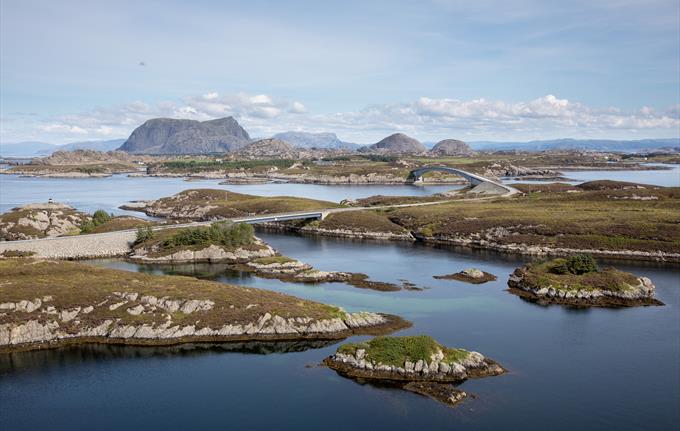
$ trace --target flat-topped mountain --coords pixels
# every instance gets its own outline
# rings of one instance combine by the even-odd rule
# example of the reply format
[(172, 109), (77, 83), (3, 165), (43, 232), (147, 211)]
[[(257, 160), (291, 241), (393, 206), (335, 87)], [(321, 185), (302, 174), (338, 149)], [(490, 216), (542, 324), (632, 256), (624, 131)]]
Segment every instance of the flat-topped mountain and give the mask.
[(402, 154), (409, 153), (422, 153), (426, 151), (426, 147), (421, 142), (402, 133), (395, 133), (368, 147), (366, 147), (366, 150), (371, 151), (394, 153)]
[(200, 122), (195, 120), (160, 118), (149, 120), (134, 130), (125, 143), (119, 149), (131, 153), (154, 154), (189, 154), (223, 152), (236, 150), (246, 145), (250, 140), (248, 133), (232, 116), (224, 118)]
[(462, 141), (454, 139), (446, 139), (438, 142), (429, 152), (430, 154), (440, 156), (468, 156), (473, 154), (472, 150), (469, 145)]
[(290, 132), (279, 133), (273, 136), (274, 139), (278, 139), (288, 143), (296, 147), (307, 148), (317, 148), (346, 149), (355, 149), (360, 146), (357, 144), (341, 141), (335, 133), (322, 133), (296, 132), (288, 131)]

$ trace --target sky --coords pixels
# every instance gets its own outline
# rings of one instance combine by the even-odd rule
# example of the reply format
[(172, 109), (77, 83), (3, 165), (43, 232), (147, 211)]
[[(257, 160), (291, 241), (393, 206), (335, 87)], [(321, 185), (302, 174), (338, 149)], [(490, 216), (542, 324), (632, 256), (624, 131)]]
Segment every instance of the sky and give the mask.
[(628, 139), (680, 137), (680, 3), (676, 0), (552, 0), (290, 1), (153, 1), (0, 0), (0, 142), (39, 141), (54, 143), (123, 138), (149, 118), (166, 117), (205, 120), (232, 115), (256, 138), (284, 131), (335, 132), (342, 140), (366, 144), (400, 131), (427, 142), (447, 138), (510, 141), (564, 138), (599, 138)]

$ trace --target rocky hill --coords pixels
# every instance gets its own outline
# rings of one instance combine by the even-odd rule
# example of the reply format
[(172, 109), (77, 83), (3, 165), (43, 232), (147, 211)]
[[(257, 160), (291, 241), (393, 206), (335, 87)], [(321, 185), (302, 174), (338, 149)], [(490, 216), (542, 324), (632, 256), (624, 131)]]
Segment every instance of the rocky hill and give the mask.
[(291, 144), (278, 139), (263, 139), (247, 145), (238, 151), (238, 155), (246, 157), (257, 158), (294, 159), (300, 155)]
[(149, 120), (134, 130), (126, 142), (119, 149), (130, 153), (153, 154), (191, 154), (225, 152), (236, 150), (246, 145), (251, 140), (248, 134), (232, 116), (219, 119), (201, 122), (193, 120), (161, 118)]
[(132, 156), (122, 151), (114, 151), (104, 152), (92, 150), (79, 149), (71, 151), (57, 151), (48, 157), (36, 159), (32, 162), (35, 164), (52, 165), (79, 165), (97, 163), (133, 163)]
[(297, 132), (285, 132), (274, 135), (272, 138), (286, 142), (296, 147), (307, 148), (352, 149), (356, 149), (360, 146), (357, 144), (341, 141), (335, 133), (319, 133)]
[(92, 218), (88, 215), (80, 212), (69, 206), (64, 204), (48, 202), (24, 205), (13, 209), (9, 212), (0, 215), (0, 241), (10, 241), (59, 236), (69, 234), (80, 233), (81, 225)]
[(469, 156), (473, 154), (472, 150), (469, 145), (462, 141), (454, 139), (446, 139), (438, 142), (429, 152), (431, 155), (440, 156)]
[(412, 154), (423, 153), (426, 151), (426, 147), (421, 142), (402, 133), (395, 133), (385, 138), (377, 143), (363, 149), (361, 150), (372, 152), (390, 153), (399, 154)]

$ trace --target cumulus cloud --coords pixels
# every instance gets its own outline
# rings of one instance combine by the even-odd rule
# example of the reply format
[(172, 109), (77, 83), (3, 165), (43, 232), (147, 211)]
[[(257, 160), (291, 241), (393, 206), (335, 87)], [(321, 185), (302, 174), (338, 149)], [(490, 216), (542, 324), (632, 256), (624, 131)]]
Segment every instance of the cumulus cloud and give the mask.
[(626, 138), (680, 135), (680, 105), (659, 110), (646, 106), (628, 112), (616, 107), (595, 108), (550, 94), (528, 101), (510, 102), (480, 98), (469, 100), (423, 97), (410, 102), (372, 105), (359, 110), (333, 113), (310, 113), (302, 102), (280, 99), (269, 95), (240, 93), (223, 95), (217, 92), (210, 92), (199, 96), (190, 96), (178, 101), (164, 101), (152, 104), (139, 100), (121, 106), (96, 108), (88, 112), (34, 120), (31, 125), (23, 121), (2, 121), (3, 140), (10, 140), (13, 134), (23, 130), (33, 130), (33, 135), (21, 138), (64, 142), (73, 139), (99, 139), (128, 136), (131, 131), (148, 119), (157, 117), (184, 118), (202, 121), (227, 116), (235, 116), (253, 136), (262, 137), (286, 130), (304, 130), (316, 132), (334, 132), (344, 139), (362, 143), (375, 142), (386, 134), (401, 131), (423, 140), (433, 140), (450, 137), (472, 140), (488, 139), (513, 140), (565, 137), (597, 137)]

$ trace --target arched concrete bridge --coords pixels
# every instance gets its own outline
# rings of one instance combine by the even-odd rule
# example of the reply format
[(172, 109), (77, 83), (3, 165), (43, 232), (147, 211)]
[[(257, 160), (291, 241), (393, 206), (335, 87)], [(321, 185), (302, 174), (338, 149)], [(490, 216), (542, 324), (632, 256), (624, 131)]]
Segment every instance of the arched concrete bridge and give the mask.
[[(0, 241), (0, 253), (10, 250), (34, 252), (37, 257), (64, 259), (79, 259), (100, 257), (119, 256), (128, 254), (136, 238), (137, 229), (129, 229), (120, 231), (92, 234), (13, 241)], [(329, 214), (348, 211), (374, 210), (394, 208), (436, 205), (450, 201), (443, 200), (426, 202), (368, 207), (348, 207), (330, 208), (307, 211), (295, 211), (284, 213), (258, 215), (227, 219), (235, 223), (245, 223), (252, 224), (307, 219), (323, 219)], [(468, 199), (463, 201), (476, 201), (492, 198), (496, 196), (509, 196), (519, 192), (514, 188), (462, 170), (439, 166), (426, 166), (412, 171), (408, 178), (422, 181), (422, 175), (431, 171), (441, 171), (450, 172), (461, 176), (466, 179), (474, 186), (468, 193), (474, 193), (487, 196)], [(153, 227), (157, 230), (211, 225), (215, 220), (210, 221), (175, 224)]]
[(411, 171), (407, 179), (408, 182), (418, 183), (423, 181), (423, 175), (429, 172), (437, 171), (451, 173), (462, 177), (470, 183), (473, 188), (471, 191), (475, 191), (479, 193), (514, 194), (519, 191), (514, 188), (506, 185), (476, 174), (459, 169), (445, 166), (440, 166), (432, 165), (430, 166), (424, 166)]

